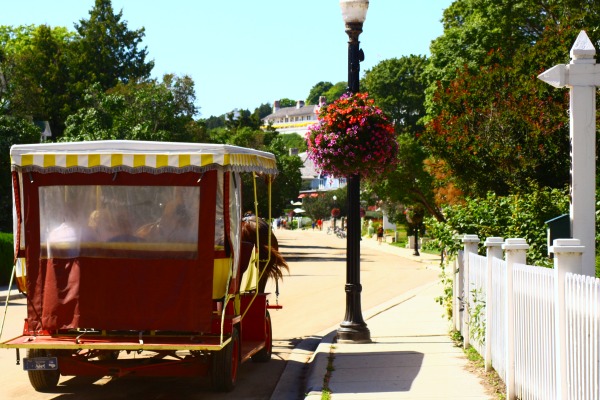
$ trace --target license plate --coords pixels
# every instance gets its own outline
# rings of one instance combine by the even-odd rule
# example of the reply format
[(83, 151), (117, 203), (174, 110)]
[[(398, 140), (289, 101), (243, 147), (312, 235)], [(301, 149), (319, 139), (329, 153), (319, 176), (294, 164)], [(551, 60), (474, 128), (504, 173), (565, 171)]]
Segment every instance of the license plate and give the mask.
[(57, 370), (58, 366), (57, 357), (36, 357), (34, 358), (23, 358), (23, 369), (28, 371), (31, 370)]

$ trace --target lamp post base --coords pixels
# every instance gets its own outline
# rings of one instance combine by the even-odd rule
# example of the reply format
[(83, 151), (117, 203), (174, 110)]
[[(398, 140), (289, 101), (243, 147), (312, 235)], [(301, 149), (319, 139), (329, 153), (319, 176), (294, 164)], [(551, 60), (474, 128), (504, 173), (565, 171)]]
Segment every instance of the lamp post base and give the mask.
[(340, 324), (340, 326), (337, 331), (337, 341), (340, 343), (371, 343), (370, 332), (362, 316), (360, 294), (362, 290), (362, 286), (359, 284), (346, 284), (345, 288), (346, 294), (346, 311), (344, 319)]
[(342, 323), (337, 331), (337, 343), (352, 343), (356, 344), (367, 343), (371, 343), (370, 332), (366, 325), (350, 325), (346, 326)]

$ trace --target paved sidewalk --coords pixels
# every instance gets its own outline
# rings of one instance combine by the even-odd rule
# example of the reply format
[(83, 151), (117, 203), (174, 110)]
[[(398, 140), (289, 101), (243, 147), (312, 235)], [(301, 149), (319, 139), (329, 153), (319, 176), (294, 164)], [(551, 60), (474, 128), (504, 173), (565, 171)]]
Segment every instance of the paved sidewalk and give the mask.
[[(449, 323), (442, 315), (443, 309), (433, 300), (442, 293), (441, 285), (437, 283), (418, 288), (363, 314), (371, 335), (372, 344), (342, 344), (335, 341), (335, 329), (324, 336), (310, 362), (306, 391), (308, 399), (321, 399), (324, 380), (327, 373), (329, 359), (333, 358), (333, 366), (328, 383), (332, 400), (351, 399), (494, 399), (493, 395), (488, 394), (479, 378), (467, 369), (468, 362), (461, 348), (455, 347), (449, 336)], [(413, 250), (395, 247), (369, 240), (363, 240), (360, 246), (379, 247), (381, 251), (392, 252), (402, 257), (418, 260), (433, 265), (439, 262), (439, 256), (424, 254), (420, 257), (412, 256)]]

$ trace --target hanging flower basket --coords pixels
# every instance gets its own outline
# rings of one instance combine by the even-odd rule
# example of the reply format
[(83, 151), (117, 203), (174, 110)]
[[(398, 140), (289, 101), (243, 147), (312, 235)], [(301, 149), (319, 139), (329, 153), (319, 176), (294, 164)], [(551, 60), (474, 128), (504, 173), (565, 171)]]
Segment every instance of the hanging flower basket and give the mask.
[(331, 216), (334, 218), (338, 218), (340, 216), (341, 212), (339, 208), (333, 208), (331, 211)]
[(376, 178), (386, 171), (396, 166), (398, 147), (393, 125), (383, 113), (364, 92), (352, 95), (344, 95), (333, 103), (321, 108), (318, 118), (319, 122), (309, 128), (306, 137), (308, 152), (308, 156), (320, 170), (330, 175), (339, 177), (357, 175), (368, 178)]

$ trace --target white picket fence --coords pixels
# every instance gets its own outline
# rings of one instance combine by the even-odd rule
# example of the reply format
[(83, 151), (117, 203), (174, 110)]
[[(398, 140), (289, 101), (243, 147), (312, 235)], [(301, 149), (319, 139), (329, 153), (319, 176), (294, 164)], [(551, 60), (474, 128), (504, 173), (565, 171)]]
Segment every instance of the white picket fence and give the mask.
[(465, 250), (460, 253), (455, 266), (454, 293), (458, 294), (454, 306), (455, 327), (462, 332), (466, 345), (473, 346), (485, 360), (486, 368), (494, 368), (506, 385), (508, 399), (600, 400), (600, 279), (582, 275), (581, 255), (584, 250), (578, 239), (559, 239), (554, 242), (554, 269), (525, 265), (527, 245), (524, 239), (487, 238), (487, 256), (477, 255), (479, 238), (467, 234), (463, 240)]

